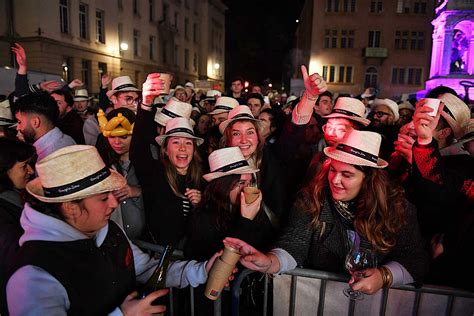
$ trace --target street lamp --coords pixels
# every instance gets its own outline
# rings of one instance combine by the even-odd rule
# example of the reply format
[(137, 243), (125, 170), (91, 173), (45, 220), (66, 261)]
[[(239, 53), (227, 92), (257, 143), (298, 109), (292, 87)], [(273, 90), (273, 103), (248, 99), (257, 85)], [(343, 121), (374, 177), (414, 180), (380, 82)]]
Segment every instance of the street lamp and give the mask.
[(125, 42), (121, 42), (120, 45), (120, 49), (121, 51), (125, 51), (128, 50), (128, 44)]
[(220, 64), (219, 63), (215, 63), (214, 66), (214, 67), (217, 71), (220, 67)]

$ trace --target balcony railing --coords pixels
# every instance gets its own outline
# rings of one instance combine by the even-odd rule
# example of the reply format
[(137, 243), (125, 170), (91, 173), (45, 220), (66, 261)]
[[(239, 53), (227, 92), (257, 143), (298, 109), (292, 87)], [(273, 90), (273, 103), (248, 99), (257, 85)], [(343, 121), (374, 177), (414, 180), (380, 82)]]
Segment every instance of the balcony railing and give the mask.
[(366, 47), (364, 50), (364, 57), (367, 58), (387, 58), (388, 56), (388, 50), (387, 48), (375, 47)]

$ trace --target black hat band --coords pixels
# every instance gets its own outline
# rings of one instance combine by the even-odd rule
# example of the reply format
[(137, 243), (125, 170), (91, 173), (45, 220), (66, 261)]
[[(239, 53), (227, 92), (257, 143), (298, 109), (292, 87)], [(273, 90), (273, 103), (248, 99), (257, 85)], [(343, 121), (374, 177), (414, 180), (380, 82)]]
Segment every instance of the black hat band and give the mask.
[(377, 164), (378, 160), (378, 157), (374, 155), (369, 153), (345, 144), (340, 144), (335, 148), (337, 149), (352, 155), (374, 163)]
[(243, 167), (249, 166), (248, 162), (246, 160), (242, 160), (242, 161), (235, 162), (231, 164), (223, 166), (211, 172), (226, 172), (237, 169)]

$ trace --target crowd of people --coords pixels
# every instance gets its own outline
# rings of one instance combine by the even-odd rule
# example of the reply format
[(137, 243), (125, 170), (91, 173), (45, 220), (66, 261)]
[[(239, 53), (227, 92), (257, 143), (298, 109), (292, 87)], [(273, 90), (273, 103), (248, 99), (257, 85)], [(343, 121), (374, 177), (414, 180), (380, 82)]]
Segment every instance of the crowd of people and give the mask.
[[(420, 100), (394, 101), (369, 87), (359, 95), (333, 95), (320, 75), (308, 73), (304, 65), (301, 69), (305, 89), (301, 97), (273, 100), (258, 85), (245, 94), (242, 78), (231, 79), (230, 91), (196, 91), (192, 82), (177, 86), (168, 94), (164, 94), (165, 80), (157, 73), (150, 74), (141, 87), (127, 76), (103, 75), (98, 102), (94, 102), (78, 78), (66, 85), (54, 82), (29, 84), (25, 51), (18, 43), (12, 49), (19, 65), (14, 92), (3, 98), (0, 108), (0, 315), (27, 315), (50, 314), (127, 315), (163, 313), (165, 306), (151, 304), (155, 299), (166, 294), (166, 290), (155, 291), (144, 299), (137, 298), (136, 287), (149, 278), (158, 262), (132, 243), (138, 239), (183, 250), (186, 261), (174, 261), (167, 272), (167, 286), (201, 288), (214, 261), (225, 245), (238, 249), (242, 255), (241, 266), (263, 273), (279, 273), (299, 267), (345, 273), (345, 258), (354, 245), (373, 251), (379, 266), (367, 268), (362, 277), (350, 276), (351, 289), (370, 294), (393, 285), (431, 283), (474, 291), (469, 275), (468, 255), (474, 242), (474, 122), (469, 108), (450, 87), (438, 86)], [(196, 300), (197, 314), (208, 315), (213, 306), (201, 296)], [(248, 204), (243, 193), (245, 187), (258, 187), (258, 199)], [(430, 99), (439, 99), (439, 108), (435, 110), (427, 104)]]

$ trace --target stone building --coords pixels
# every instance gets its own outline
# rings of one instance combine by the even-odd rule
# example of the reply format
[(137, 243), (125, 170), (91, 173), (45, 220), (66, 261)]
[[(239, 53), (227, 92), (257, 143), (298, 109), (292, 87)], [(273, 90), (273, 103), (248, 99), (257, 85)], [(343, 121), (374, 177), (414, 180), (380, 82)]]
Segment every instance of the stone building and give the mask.
[(98, 92), (102, 73), (109, 72), (114, 76), (127, 75), (140, 87), (149, 72), (169, 72), (174, 74), (174, 83), (184, 83), (189, 80), (198, 85), (205, 86), (224, 82), (225, 30), (225, 12), (226, 8), (220, 0), (26, 0), (0, 0), (0, 66), (14, 66), (14, 61), (9, 48), (11, 43), (18, 42), (27, 50), (28, 69), (43, 73), (60, 75), (66, 82), (79, 77), (91, 92)]
[[(338, 93), (361, 94), (366, 87), (373, 86), (379, 89), (383, 97), (399, 97), (404, 94), (412, 94), (424, 87), (424, 83), (429, 77), (431, 49), (432, 20), (434, 15), (434, 0), (307, 0), (302, 11), (296, 36), (296, 52), (294, 56), (294, 75), (293, 86), (297, 87), (300, 76), (299, 64), (309, 65), (310, 72), (319, 72), (328, 82), (330, 91)], [(292, 92), (299, 92), (292, 88)]]

